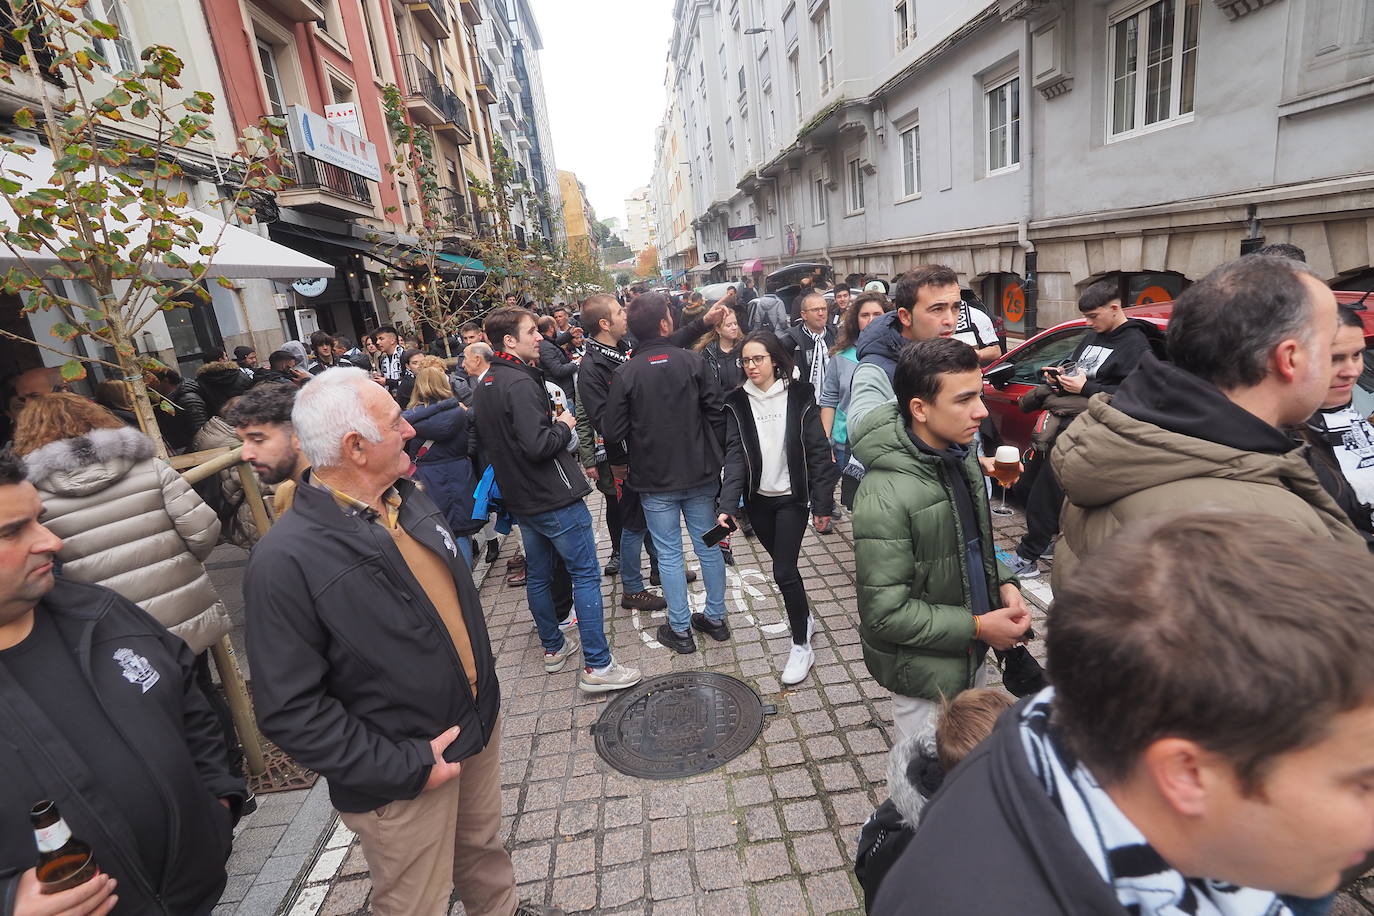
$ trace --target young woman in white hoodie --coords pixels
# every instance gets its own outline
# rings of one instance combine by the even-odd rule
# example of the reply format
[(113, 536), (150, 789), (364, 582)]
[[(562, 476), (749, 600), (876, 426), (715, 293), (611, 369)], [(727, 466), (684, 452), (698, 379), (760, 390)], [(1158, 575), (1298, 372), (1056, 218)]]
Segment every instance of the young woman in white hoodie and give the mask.
[(818, 531), (825, 531), (831, 523), (836, 470), (815, 401), (816, 392), (810, 383), (792, 379), (792, 362), (772, 332), (750, 334), (740, 348), (746, 383), (726, 396), (727, 441), (723, 481), (718, 508), (721, 525), (734, 515), (742, 500), (757, 536), (773, 560), (773, 578), (784, 600), (793, 643), (780, 680), (787, 686), (804, 680), (815, 658), (810, 643), (814, 625), (797, 562), (810, 511)]

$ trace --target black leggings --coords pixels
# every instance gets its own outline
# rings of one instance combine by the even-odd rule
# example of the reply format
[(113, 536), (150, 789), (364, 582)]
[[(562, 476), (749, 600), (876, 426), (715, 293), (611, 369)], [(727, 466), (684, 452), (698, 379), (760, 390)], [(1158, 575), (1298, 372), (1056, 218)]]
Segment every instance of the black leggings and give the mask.
[(773, 578), (782, 595), (788, 617), (793, 643), (806, 644), (810, 612), (804, 586), (798, 568), (799, 553), (808, 522), (808, 507), (793, 496), (772, 497), (756, 495), (748, 501), (748, 512), (755, 533), (771, 557)]
[(1055, 535), (1059, 533), (1060, 518), (1065, 497), (1046, 456), (1041, 459), (1042, 466), (1031, 486), (1025, 505), (1027, 532), (1017, 547), (1017, 553), (1025, 560), (1038, 560), (1048, 548)]

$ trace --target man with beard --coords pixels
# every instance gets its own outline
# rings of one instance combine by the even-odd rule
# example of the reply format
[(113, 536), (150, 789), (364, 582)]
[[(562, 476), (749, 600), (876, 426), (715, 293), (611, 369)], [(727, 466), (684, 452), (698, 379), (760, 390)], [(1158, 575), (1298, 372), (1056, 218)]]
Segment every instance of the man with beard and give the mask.
[(295, 482), (308, 466), (296, 440), (291, 415), (298, 389), (291, 384), (272, 383), (257, 386), (238, 398), (226, 413), (226, 419), (232, 425), (243, 443), (240, 457), (252, 466), (264, 484), (276, 487), (273, 506), (278, 517), (289, 507), (294, 496)]

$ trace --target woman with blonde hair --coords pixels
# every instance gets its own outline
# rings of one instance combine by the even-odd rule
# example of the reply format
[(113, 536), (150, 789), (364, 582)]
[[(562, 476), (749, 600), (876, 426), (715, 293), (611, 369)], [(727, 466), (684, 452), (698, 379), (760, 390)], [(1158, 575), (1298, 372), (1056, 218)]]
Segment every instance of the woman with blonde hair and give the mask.
[(485, 519), (472, 519), (476, 481), (469, 449), (473, 430), (470, 412), (453, 395), (448, 376), (442, 365), (422, 365), (417, 373), (408, 408), (402, 415), (415, 430), (415, 435), (406, 445), (415, 468), (413, 475), (441, 510), (462, 554), (469, 566), (473, 563), (471, 537), (484, 526)]
[(109, 588), (140, 606), (185, 641), (197, 655), (230, 631), (230, 621), (203, 565), (218, 540), (221, 526), (215, 513), (167, 463), (155, 458), (153, 442), (136, 429), (131, 429), (103, 407), (72, 393), (56, 393), (33, 399), (20, 414), (13, 450), (25, 459), (29, 478), (39, 491), (44, 507), (41, 522), (65, 542), (58, 555), (64, 577)]
[(723, 394), (728, 394), (745, 382), (745, 374), (739, 358), (744, 334), (740, 327), (738, 318), (732, 311), (728, 311), (715, 328), (702, 338), (694, 348), (700, 351), (715, 375)]

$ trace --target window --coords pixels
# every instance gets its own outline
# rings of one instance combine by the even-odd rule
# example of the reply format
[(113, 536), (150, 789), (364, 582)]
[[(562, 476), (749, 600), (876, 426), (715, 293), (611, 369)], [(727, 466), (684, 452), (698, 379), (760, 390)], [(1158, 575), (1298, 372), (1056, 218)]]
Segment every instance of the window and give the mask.
[(1020, 119), (1019, 78), (1014, 77), (987, 90), (985, 94), (988, 138), (987, 170), (989, 174), (1012, 168), (1018, 164), (1020, 156), (1019, 141), (1019, 125)]
[(797, 123), (801, 123), (803, 111), (802, 104), (802, 90), (799, 72), (799, 59), (798, 54), (794, 52), (789, 59), (790, 78), (792, 83), (795, 103), (794, 108), (795, 119)]
[(746, 80), (745, 69), (742, 65), (738, 70), (738, 89), (741, 96), (743, 96), (746, 91)]
[(384, 73), (378, 47), (377, 31), (374, 21), (374, 12), (371, 0), (365, 0), (362, 4), (362, 11), (369, 51), (375, 74), (378, 78), (384, 78)]
[(272, 46), (259, 38), (257, 42), (257, 48), (266, 90), (268, 104), (272, 114), (276, 116), (285, 115), (286, 107), (274, 50)]
[(733, 151), (735, 146), (734, 126), (732, 118), (728, 117), (724, 120), (725, 133), (728, 147)]
[(86, 19), (114, 25), (118, 30), (118, 37), (114, 39), (93, 39), (93, 46), (107, 61), (102, 67), (105, 72), (135, 70), (139, 60), (122, 0), (89, 0), (83, 11)]
[(827, 215), (827, 207), (825, 178), (822, 173), (817, 172), (812, 174), (811, 183), (813, 225), (820, 225), (826, 222)]
[(914, 125), (900, 132), (902, 190), (901, 199), (916, 197), (920, 192), (920, 182), (919, 178), (920, 156), (919, 126)]
[(763, 99), (763, 106), (765, 114), (765, 129), (766, 133), (765, 144), (766, 149), (771, 150), (777, 143), (777, 128), (776, 109), (771, 89), (771, 87), (764, 90)]
[(855, 157), (848, 160), (846, 174), (848, 214), (855, 214), (863, 211), (865, 206), (864, 195), (864, 172), (859, 158)]
[(834, 86), (833, 57), (833, 41), (830, 10), (828, 6), (823, 9), (813, 22), (815, 30), (819, 72), (820, 76), (820, 95), (824, 97)]
[(798, 29), (795, 5), (791, 5), (784, 13), (782, 20), (782, 30), (785, 50), (789, 52), (795, 49), (798, 39)]
[(762, 51), (758, 57), (758, 68), (759, 80), (761, 88), (766, 91), (771, 88), (771, 67), (769, 46), (765, 44)]
[(1110, 84), (1109, 115), (1109, 134), (1112, 138), (1128, 135), (1137, 130), (1184, 117), (1193, 111), (1196, 72), (1200, 0), (1160, 0), (1111, 23), (1108, 36)]
[(912, 21), (912, 13), (910, 0), (896, 0), (894, 8), (894, 26), (896, 45), (896, 50), (900, 51), (906, 48), (915, 37), (915, 31)]

